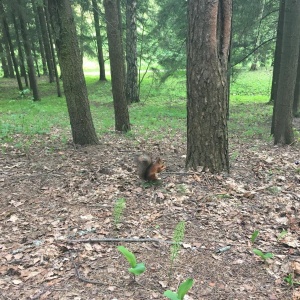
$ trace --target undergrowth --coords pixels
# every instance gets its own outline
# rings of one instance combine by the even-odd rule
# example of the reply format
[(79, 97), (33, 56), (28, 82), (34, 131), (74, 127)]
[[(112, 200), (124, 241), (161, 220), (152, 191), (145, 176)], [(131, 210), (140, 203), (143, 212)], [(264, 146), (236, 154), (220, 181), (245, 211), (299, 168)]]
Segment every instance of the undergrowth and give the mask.
[[(50, 135), (52, 139), (61, 139), (66, 142), (71, 139), (69, 120), (65, 99), (57, 97), (55, 84), (48, 83), (48, 78), (38, 78), (42, 101), (33, 103), (31, 94), (21, 98), (15, 80), (9, 79), (0, 79), (1, 94), (0, 99), (0, 112), (1, 116), (0, 131), (1, 144), (21, 145), (26, 140), (26, 146), (40, 135)], [(141, 87), (141, 102), (130, 105), (130, 121), (132, 125), (132, 131), (127, 137), (141, 136), (145, 139), (151, 138), (162, 139), (166, 136), (177, 135), (178, 132), (185, 137), (186, 125), (186, 81), (184, 72), (179, 72), (176, 76), (170, 77), (163, 85), (150, 74), (145, 77)], [(246, 140), (255, 138), (268, 140), (270, 130), (272, 107), (268, 105), (271, 76), (271, 71), (262, 70), (253, 72), (245, 71), (234, 77), (231, 86), (229, 132), (229, 136), (235, 136)], [(88, 75), (86, 79), (91, 109), (96, 130), (101, 139), (101, 135), (114, 130), (114, 118), (113, 105), (110, 82), (99, 82), (98, 76)]]

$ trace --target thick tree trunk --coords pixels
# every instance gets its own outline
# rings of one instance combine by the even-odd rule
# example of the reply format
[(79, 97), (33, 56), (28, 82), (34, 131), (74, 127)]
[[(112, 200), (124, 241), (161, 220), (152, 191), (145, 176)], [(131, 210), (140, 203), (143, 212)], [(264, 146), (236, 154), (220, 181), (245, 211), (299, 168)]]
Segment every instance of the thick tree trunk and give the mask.
[(214, 173), (224, 170), (229, 171), (227, 121), (226, 117), (227, 113), (228, 95), (227, 72), (231, 30), (231, 23), (232, 5), (231, 0), (188, 0), (188, 24), (187, 63), (187, 151), (186, 166), (194, 168), (202, 166), (204, 170), (208, 170)]
[(139, 102), (138, 85), (138, 79), (137, 56), (137, 33), (136, 16), (136, 12), (137, 0), (127, 0), (126, 5), (126, 60), (127, 64), (126, 85), (126, 95), (127, 103)]
[(70, 2), (69, 0), (49, 0), (48, 3), (50, 15), (54, 29), (55, 41), (56, 46), (63, 79), (63, 85), (66, 98), (72, 131), (73, 141), (76, 144), (84, 145), (91, 144), (97, 144), (98, 140), (93, 123), (88, 98), (87, 90), (82, 67), (82, 60), (79, 48), (76, 32), (76, 28)]
[(102, 43), (102, 39), (100, 31), (99, 13), (99, 9), (97, 4), (97, 0), (92, 0), (93, 13), (95, 30), (96, 34), (98, 61), (100, 71), (99, 78), (100, 81), (106, 81), (105, 68), (103, 53)]
[(285, 2), (284, 21), (283, 32), (282, 51), (280, 63), (280, 71), (276, 99), (276, 104), (274, 108), (274, 144), (283, 144), (281, 145), (291, 144), (294, 140), (294, 136), (292, 122), (293, 121), (292, 110), (298, 63), (300, 36), (300, 1), (290, 0), (286, 0)]
[(118, 0), (104, 0), (105, 13), (107, 24), (107, 31), (109, 50), (112, 84), (112, 89), (114, 105), (115, 119), (115, 128), (117, 131), (126, 132), (130, 130), (129, 114), (128, 109), (125, 93), (125, 80), (124, 75), (125, 73), (123, 48), (121, 30), (120, 9)]

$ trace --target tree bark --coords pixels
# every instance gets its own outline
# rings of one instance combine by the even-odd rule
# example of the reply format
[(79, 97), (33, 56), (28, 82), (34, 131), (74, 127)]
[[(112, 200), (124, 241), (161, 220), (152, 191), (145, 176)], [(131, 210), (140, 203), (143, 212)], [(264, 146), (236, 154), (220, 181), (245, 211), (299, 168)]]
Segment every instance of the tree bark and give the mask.
[(9, 45), (7, 37), (3, 31), (3, 27), (2, 30), (3, 34), (2, 38), (2, 42), (4, 46), (5, 61), (6, 61), (7, 68), (5, 73), (8, 74), (4, 77), (7, 78), (15, 78), (13, 65), (10, 53)]
[(63, 85), (66, 98), (72, 132), (73, 142), (80, 145), (97, 144), (98, 140), (93, 123), (89, 105), (87, 89), (82, 68), (82, 60), (76, 33), (76, 29), (73, 15), (71, 5), (69, 0), (49, 0), (48, 3), (49, 11), (52, 22), (56, 47), (63, 80)]
[(294, 94), (293, 107), (293, 116), (296, 117), (300, 117), (300, 81), (300, 48), (299, 46), (298, 63), (297, 70), (297, 74), (295, 88)]
[(15, 56), (14, 49), (10, 34), (9, 29), (9, 28), (5, 14), (4, 8), (2, 3), (0, 3), (0, 13), (1, 21), (3, 29), (3, 34), (6, 36), (8, 43), (13, 64), (16, 76), (19, 89), (21, 92), (23, 89), (23, 87), (19, 71), (18, 66), (17, 60)]
[(127, 103), (132, 103), (140, 101), (139, 97), (138, 88), (138, 79), (137, 56), (137, 31), (136, 18), (137, 0), (127, 0), (126, 5), (126, 60), (127, 64), (126, 85), (126, 95)]
[(29, 37), (27, 31), (26, 25), (21, 7), (21, 1), (17, 0), (18, 6), (18, 11), (20, 26), (24, 47), (28, 69), (29, 80), (30, 84), (30, 88), (32, 89), (33, 95), (33, 100), (36, 101), (41, 101), (40, 97), (36, 79), (34, 64), (32, 55), (31, 51), (31, 47)]
[(280, 64), (280, 69), (276, 99), (276, 104), (273, 111), (274, 117), (274, 144), (283, 144), (281, 145), (291, 144), (294, 140), (294, 136), (292, 122), (293, 121), (292, 110), (298, 63), (300, 36), (300, 1), (296, 0), (286, 0), (285, 3), (284, 17), (282, 49)]
[(112, 84), (112, 89), (114, 106), (115, 120), (115, 128), (117, 131), (126, 132), (130, 130), (129, 114), (128, 109), (125, 93), (125, 76), (124, 57), (122, 39), (121, 31), (120, 8), (118, 0), (104, 0), (105, 13), (107, 24), (107, 34), (108, 40), (110, 61)]
[[(19, 62), (20, 66), (21, 76), (23, 76), (25, 81), (25, 85), (28, 89), (29, 85), (28, 78), (25, 66), (25, 61), (21, 44), (21, 41), (19, 33), (19, 28), (15, 13), (13, 10), (11, 14), (15, 30), (17, 46), (18, 48), (18, 52)], [(16, 7), (15, 10), (17, 9)]]
[(3, 46), (3, 39), (0, 39), (0, 50), (1, 62), (3, 73), (3, 77), (6, 78), (10, 76), (7, 74), (9, 74), (7, 62), (6, 60), (5, 53)]
[(51, 51), (50, 43), (49, 34), (47, 27), (43, 3), (38, 3), (37, 8), (38, 17), (41, 29), (44, 47), (46, 60), (47, 67), (48, 71), (49, 81), (50, 83), (54, 82), (54, 66), (53, 59)]
[(277, 34), (275, 50), (274, 58), (273, 73), (272, 80), (271, 95), (269, 103), (274, 105), (273, 106), (273, 112), (271, 130), (271, 134), (274, 134), (274, 126), (275, 116), (274, 112), (276, 108), (276, 102), (278, 87), (278, 83), (280, 71), (280, 64), (282, 51), (283, 33), (284, 16), (285, 6), (285, 0), (281, 0), (280, 2), (279, 15), (277, 27)]
[[(39, 47), (43, 69), (43, 75), (48, 75), (48, 71), (46, 61), (45, 47), (43, 39), (43, 34), (41, 30), (41, 26), (38, 13), (37, 10), (36, 0), (31, 0), (33, 13), (34, 15), (35, 26), (36, 28)], [(32, 45), (32, 48), (34, 48), (34, 42)], [(37, 66), (38, 69), (38, 64), (36, 64)]]
[(46, 30), (48, 33), (49, 41), (51, 52), (52, 61), (55, 78), (57, 93), (58, 97), (62, 97), (61, 89), (60, 84), (60, 79), (58, 73), (56, 61), (56, 54), (54, 50), (52, 34), (51, 27), (51, 20), (49, 16), (48, 7), (48, 1), (46, 0), (44, 0), (44, 14), (46, 21)]
[(187, 53), (187, 150), (186, 167), (191, 167), (195, 169), (199, 166), (214, 173), (224, 170), (229, 171), (227, 119), (228, 92), (227, 94), (228, 85), (227, 78), (229, 48), (230, 46), (231, 26), (232, 4), (231, 0), (188, 0), (188, 30)]
[(99, 76), (99, 80), (102, 81), (106, 81), (105, 68), (103, 53), (102, 43), (102, 39), (100, 30), (99, 13), (99, 9), (97, 4), (97, 0), (92, 0), (93, 13), (95, 30), (96, 34), (97, 50), (98, 61), (100, 73)]

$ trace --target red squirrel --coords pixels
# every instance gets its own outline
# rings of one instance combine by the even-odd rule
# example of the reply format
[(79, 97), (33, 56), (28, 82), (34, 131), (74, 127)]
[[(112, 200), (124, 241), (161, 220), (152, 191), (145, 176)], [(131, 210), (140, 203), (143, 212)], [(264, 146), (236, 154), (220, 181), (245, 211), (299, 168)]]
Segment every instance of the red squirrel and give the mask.
[(141, 179), (148, 181), (155, 181), (159, 179), (158, 174), (166, 169), (166, 167), (164, 163), (161, 158), (158, 158), (154, 161), (152, 161), (151, 157), (147, 155), (141, 155), (136, 159), (138, 170), (138, 174)]

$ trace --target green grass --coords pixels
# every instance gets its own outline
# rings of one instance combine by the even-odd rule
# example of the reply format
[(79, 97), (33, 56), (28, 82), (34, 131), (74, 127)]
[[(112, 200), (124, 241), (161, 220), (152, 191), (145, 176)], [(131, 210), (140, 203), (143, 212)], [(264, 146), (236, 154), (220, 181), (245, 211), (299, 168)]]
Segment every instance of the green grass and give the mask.
[[(50, 135), (52, 139), (61, 138), (65, 141), (71, 138), (69, 121), (65, 99), (57, 97), (55, 84), (49, 84), (47, 78), (39, 79), (39, 86), (42, 99), (40, 102), (33, 102), (30, 95), (20, 98), (15, 80), (0, 79), (0, 87), (2, 92), (0, 96), (0, 113), (1, 117), (0, 128), (0, 138), (3, 143), (22, 144), (25, 135), (27, 144), (38, 135), (45, 134)], [(158, 139), (174, 135), (178, 132), (185, 133), (186, 119), (186, 80), (184, 72), (179, 72), (174, 76), (169, 78), (162, 86), (152, 73), (148, 73), (141, 86), (141, 102), (129, 106), (132, 127), (132, 133), (127, 136), (140, 135), (146, 139), (152, 137)], [(265, 104), (268, 102), (271, 79), (271, 71), (262, 70), (253, 72), (241, 72), (234, 79), (231, 86), (229, 132), (230, 136), (237, 136), (241, 139), (259, 138), (268, 139), (269, 135), (272, 107)], [(110, 82), (98, 82), (98, 76), (88, 75), (86, 79), (93, 118), (96, 130), (100, 137), (105, 132), (114, 130), (114, 116)]]

